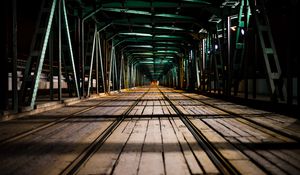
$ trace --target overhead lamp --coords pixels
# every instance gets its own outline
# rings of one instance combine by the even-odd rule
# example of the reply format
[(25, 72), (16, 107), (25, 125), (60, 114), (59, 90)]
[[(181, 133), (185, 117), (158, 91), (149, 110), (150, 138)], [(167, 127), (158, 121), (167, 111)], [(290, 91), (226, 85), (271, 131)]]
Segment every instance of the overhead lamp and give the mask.
[(151, 45), (128, 45), (127, 47), (141, 48), (153, 48), (153, 46)]
[(130, 32), (126, 33), (118, 33), (121, 35), (126, 35), (135, 36), (139, 36), (152, 37), (152, 34), (144, 33), (139, 33)]
[(147, 57), (149, 58), (142, 58), (145, 60), (153, 60), (153, 58), (151, 57)]
[(167, 56), (164, 58), (169, 59), (173, 59), (175, 57), (171, 56)]
[(241, 34), (244, 35), (245, 33), (244, 29), (242, 27), (241, 32)]
[(202, 29), (199, 30), (199, 33), (202, 33), (207, 34), (208, 33), (207, 30), (202, 28)]
[(193, 18), (188, 16), (184, 16), (173, 14), (166, 14), (162, 13), (160, 14), (156, 14), (153, 16), (160, 17), (174, 18), (183, 19), (193, 19)]
[(231, 27), (230, 27), (232, 31), (236, 31), (237, 26), (233, 26)]
[(143, 52), (139, 53), (131, 53), (134, 55), (153, 55), (153, 53), (151, 52)]
[(158, 38), (171, 38), (175, 39), (180, 38), (179, 36), (169, 35), (156, 35), (153, 37)]
[(142, 15), (146, 15), (150, 16), (151, 14), (151, 13), (146, 11), (132, 10), (120, 8), (103, 8), (100, 10), (105, 11), (115, 12), (124, 13), (135, 14)]
[(157, 44), (173, 44), (177, 45), (179, 43), (174, 42), (170, 42), (163, 41), (159, 42), (154, 42)]
[(184, 29), (176, 27), (172, 27), (171, 25), (171, 27), (167, 26), (158, 26), (156, 27), (155, 28), (155, 29), (159, 29), (172, 30), (180, 31), (184, 30)]
[(177, 51), (171, 50), (158, 50), (157, 53), (179, 53)]
[(144, 64), (153, 64), (155, 62), (151, 61), (139, 61), (139, 63)]

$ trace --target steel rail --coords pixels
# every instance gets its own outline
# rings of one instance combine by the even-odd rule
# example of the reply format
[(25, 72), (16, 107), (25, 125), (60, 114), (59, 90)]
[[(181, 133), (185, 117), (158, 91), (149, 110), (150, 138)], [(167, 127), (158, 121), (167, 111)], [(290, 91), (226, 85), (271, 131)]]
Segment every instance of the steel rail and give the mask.
[[(300, 138), (298, 137), (274, 128), (270, 126), (265, 125), (258, 122), (252, 120), (248, 118), (236, 113), (222, 108), (206, 102), (202, 100), (192, 97), (189, 96), (182, 93), (179, 94), (182, 94), (184, 96), (194, 100), (196, 100), (206, 105), (219, 110), (224, 112), (228, 114), (245, 120), (249, 122), (259, 126), (263, 128), (271, 131), (278, 134), (288, 138), (294, 140), (298, 142), (300, 142)], [(244, 123), (245, 122), (239, 121), (240, 122)], [(247, 125), (249, 125), (248, 123)]]
[(105, 142), (109, 137), (115, 130), (124, 120), (130, 113), (138, 104), (145, 95), (149, 92), (150, 88), (147, 91), (137, 99), (125, 112), (112, 123), (89, 145), (82, 153), (63, 170), (60, 174), (61, 175), (72, 175), (77, 174), (80, 169), (82, 166), (84, 164), (94, 155)]
[(165, 100), (169, 102), (170, 105), (176, 113), (177, 113), (181, 120), (189, 130), (195, 138), (200, 146), (202, 147), (214, 164), (220, 172), (221, 174), (228, 175), (240, 175), (241, 173), (223, 156), (214, 146), (203, 134), (188, 118), (188, 117), (183, 114), (167, 96), (158, 88), (158, 89), (162, 94)]
[(36, 133), (42, 130), (50, 127), (67, 120), (79, 114), (86, 112), (95, 108), (99, 105), (105, 102), (110, 101), (114, 101), (114, 99), (108, 99), (110, 100), (105, 100), (93, 105), (94, 106), (88, 107), (86, 108), (76, 112), (69, 114), (65, 117), (61, 118), (55, 120), (42, 125), (30, 130), (25, 131), (2, 140), (0, 140), (0, 147), (7, 144), (17, 140), (21, 139), (30, 135), (34, 133)]

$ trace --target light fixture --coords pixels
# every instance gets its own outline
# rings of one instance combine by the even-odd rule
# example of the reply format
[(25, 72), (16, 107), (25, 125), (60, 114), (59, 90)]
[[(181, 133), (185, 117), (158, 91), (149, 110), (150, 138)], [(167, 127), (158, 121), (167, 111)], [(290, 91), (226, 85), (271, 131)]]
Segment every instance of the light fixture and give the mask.
[(245, 33), (244, 29), (241, 29), (241, 34), (244, 35)]
[(199, 33), (202, 33), (207, 34), (208, 33), (207, 30), (202, 28), (202, 29), (199, 30)]
[(236, 27), (238, 26), (234, 26), (230, 27), (232, 31), (236, 31)]
[(151, 45), (128, 45), (127, 47), (141, 48), (153, 48), (153, 46)]
[(120, 35), (124, 35), (135, 36), (139, 36), (152, 37), (152, 34), (144, 33), (139, 33), (130, 32), (126, 33), (119, 33)]

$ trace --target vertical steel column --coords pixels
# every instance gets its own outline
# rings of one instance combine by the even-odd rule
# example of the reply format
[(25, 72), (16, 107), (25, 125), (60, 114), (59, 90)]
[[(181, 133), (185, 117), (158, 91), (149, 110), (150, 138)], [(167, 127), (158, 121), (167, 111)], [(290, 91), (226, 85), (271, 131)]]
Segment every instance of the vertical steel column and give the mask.
[(205, 79), (206, 81), (205, 66), (206, 59), (205, 44), (205, 39), (202, 39), (201, 43), (202, 43), (201, 47), (202, 51), (202, 57), (200, 67), (201, 73), (201, 77), (200, 81), (201, 80), (200, 88), (203, 92), (205, 89), (206, 83)]
[(127, 88), (127, 90), (130, 86), (130, 67), (129, 58), (127, 58), (127, 66), (126, 64), (127, 72), (127, 77), (125, 83), (125, 88)]
[(49, 57), (50, 71), (49, 75), (50, 89), (49, 88), (50, 94), (50, 100), (53, 100), (54, 96), (53, 98), (54, 93), (53, 88), (54, 85), (53, 80), (53, 35), (54, 35), (53, 31), (51, 31), (49, 41), (49, 47), (48, 49), (49, 53)]
[(133, 65), (133, 87), (136, 87), (136, 81), (137, 77), (136, 79), (137, 71), (136, 65), (137, 64)]
[(116, 76), (115, 71), (115, 64), (116, 60), (115, 53), (115, 46), (112, 53), (112, 60), (111, 67), (112, 65), (111, 74), (112, 78), (111, 76), (112, 87), (112, 90), (115, 90), (115, 82), (116, 78), (115, 74)]
[(98, 41), (97, 43), (98, 39), (98, 32), (96, 32), (95, 39), (95, 60), (96, 64), (95, 62), (96, 66), (95, 68), (96, 70), (96, 93), (98, 96), (99, 92), (99, 65), (98, 50)]
[(85, 19), (83, 19), (81, 23), (81, 47), (82, 51), (81, 52), (82, 56), (81, 54), (82, 59), (81, 60), (81, 73), (82, 71), (81, 80), (82, 78), (81, 83), (81, 96), (84, 97), (85, 87), (85, 54), (84, 41), (85, 43), (84, 38), (84, 25)]
[(13, 28), (13, 32), (12, 36), (13, 40), (13, 48), (12, 67), (12, 81), (13, 101), (13, 110), (14, 112), (18, 112), (18, 81), (17, 64), (17, 27), (17, 7), (16, 0), (13, 0), (12, 6), (13, 10), (13, 23), (12, 21)]
[(227, 86), (226, 88), (227, 96), (231, 96), (231, 92), (232, 78), (232, 68), (231, 64), (232, 66), (231, 59), (231, 19), (230, 15), (227, 19), (227, 77), (228, 75), (227, 80)]
[(53, 0), (50, 13), (49, 18), (47, 25), (45, 36), (43, 43), (43, 45), (40, 57), (39, 58), (39, 62), (38, 69), (36, 71), (35, 80), (32, 97), (30, 100), (30, 104), (31, 108), (33, 108), (35, 104), (38, 87), (41, 73), (43, 64), (44, 62), (45, 54), (48, 42), (49, 36), (51, 29), (53, 18), (55, 10), (55, 8), (57, 0)]
[(90, 65), (89, 69), (90, 68), (88, 80), (88, 87), (87, 96), (90, 96), (90, 91), (92, 76), (93, 64), (95, 49), (96, 39), (97, 31), (97, 27), (95, 24), (95, 30), (93, 40), (92, 52)]
[(115, 90), (115, 70), (114, 63), (115, 61), (114, 52), (112, 52), (112, 58), (113, 56), (111, 64), (112, 67), (111, 72), (111, 77), (112, 75), (111, 80), (112, 90)]
[(108, 87), (108, 92), (110, 92), (111, 87), (111, 83), (112, 69), (113, 55), (113, 53), (114, 47), (112, 42), (111, 54), (110, 57), (110, 65), (109, 72)]
[[(75, 76), (79, 77), (77, 81), (77, 83), (79, 86), (80, 89), (80, 77), (81, 69), (80, 71), (81, 57), (81, 41), (82, 43), (81, 38), (81, 18), (78, 16), (82, 16), (82, 11), (80, 8), (78, 11), (77, 23), (76, 32), (76, 36), (77, 42), (76, 44), (77, 48), (76, 46), (77, 54), (77, 63), (76, 65), (77, 75)], [(81, 98), (81, 94), (78, 94), (79, 98)]]
[(196, 70), (196, 74), (197, 84), (197, 91), (199, 89), (200, 85), (200, 79), (199, 72), (200, 74), (199, 68), (200, 60), (197, 53), (198, 53), (196, 48), (195, 50), (195, 55), (194, 53), (195, 57), (195, 61), (196, 65), (195, 64), (196, 68), (195, 66)]
[(187, 57), (187, 60), (185, 56), (185, 66), (186, 80), (186, 85), (185, 89), (188, 89), (189, 85), (190, 87), (189, 82), (190, 84), (189, 79), (189, 68), (188, 70), (189, 61)]
[(75, 65), (74, 61), (74, 57), (73, 54), (71, 41), (69, 29), (68, 24), (67, 14), (65, 4), (65, 0), (62, 0), (63, 6), (63, 10), (65, 22), (66, 29), (68, 42), (69, 48), (71, 59), (72, 67), (74, 76), (74, 80), (76, 88), (76, 90), (78, 98), (80, 98), (80, 96), (77, 78)]
[(256, 83), (257, 85), (256, 78), (256, 73), (257, 75), (256, 70), (257, 59), (258, 53), (258, 45), (257, 38), (257, 34), (255, 34), (254, 43), (255, 41), (254, 51), (253, 66), (253, 81), (252, 79), (253, 83), (253, 91), (252, 93), (253, 99), (256, 99)]
[(132, 88), (134, 85), (134, 66), (132, 62), (131, 64), (131, 68), (130, 79), (130, 84)]
[(124, 65), (124, 56), (122, 51), (121, 56), (120, 68), (119, 81), (119, 90), (123, 89), (122, 88), (122, 76), (124, 67), (123, 63)]
[(61, 35), (61, 0), (59, 0), (58, 7), (58, 52), (59, 50), (58, 55), (58, 100), (62, 100), (62, 92), (61, 83), (62, 65), (61, 61), (62, 63), (62, 52)]
[(122, 68), (123, 81), (123, 87), (126, 88), (126, 74), (125, 65), (125, 61), (123, 58), (123, 65), (122, 63), (123, 69)]
[(100, 34), (99, 32), (97, 33), (98, 39), (99, 55), (101, 72), (102, 82), (103, 92), (106, 93), (105, 77), (104, 74), (103, 61), (102, 52), (101, 41)]
[(117, 62), (115, 50), (114, 51), (114, 66), (115, 80), (114, 84), (115, 86), (115, 91), (117, 89), (118, 79), (117, 66)]
[(133, 63), (131, 63), (130, 66), (130, 87), (133, 87)]

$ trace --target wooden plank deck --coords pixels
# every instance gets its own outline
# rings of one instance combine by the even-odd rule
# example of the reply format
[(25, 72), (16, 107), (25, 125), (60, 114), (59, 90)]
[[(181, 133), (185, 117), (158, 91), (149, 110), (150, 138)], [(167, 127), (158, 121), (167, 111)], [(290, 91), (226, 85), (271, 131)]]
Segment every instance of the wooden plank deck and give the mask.
[[(195, 138), (172, 107), (171, 103), (186, 116), (220, 154), (238, 171), (242, 174), (300, 174), (300, 143), (296, 138), (300, 138), (300, 123), (297, 119), (228, 102), (182, 91), (165, 88), (160, 88), (171, 101), (167, 101), (157, 88), (146, 88), (138, 88), (109, 96), (101, 97), (35, 115), (0, 123), (0, 174), (59, 174), (89, 146), (100, 134), (104, 132), (113, 121), (124, 114), (138, 98), (142, 97), (125, 118), (98, 149), (79, 169), (78, 174), (140, 174), (144, 175), (151, 174), (220, 174), (221, 172), (202, 146), (200, 146)], [(31, 131), (48, 123), (54, 122), (61, 119), (61, 121), (13, 141), (1, 145), (1, 141), (26, 132)], [(227, 112), (235, 113), (239, 115), (233, 115)]]

